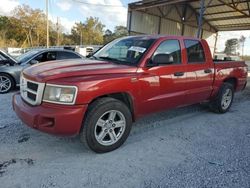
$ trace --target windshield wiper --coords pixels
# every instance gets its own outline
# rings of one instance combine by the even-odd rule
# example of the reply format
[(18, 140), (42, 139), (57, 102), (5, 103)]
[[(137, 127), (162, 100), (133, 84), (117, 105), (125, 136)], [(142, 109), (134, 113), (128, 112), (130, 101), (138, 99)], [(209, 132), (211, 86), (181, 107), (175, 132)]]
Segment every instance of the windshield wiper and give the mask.
[(98, 58), (106, 60), (116, 61), (120, 61), (117, 59), (106, 56), (99, 56), (101, 57), (96, 57)]
[(105, 60), (109, 60), (113, 62), (114, 63), (119, 64), (123, 64), (131, 66), (135, 66), (132, 64), (130, 63), (132, 62), (122, 60), (120, 59), (113, 58), (106, 56), (99, 56), (101, 57), (96, 57), (96, 58)]
[(99, 56), (101, 57), (96, 57), (96, 58), (105, 60), (109, 60), (113, 62), (118, 64), (122, 63), (122, 61), (118, 59), (109, 57), (107, 56)]

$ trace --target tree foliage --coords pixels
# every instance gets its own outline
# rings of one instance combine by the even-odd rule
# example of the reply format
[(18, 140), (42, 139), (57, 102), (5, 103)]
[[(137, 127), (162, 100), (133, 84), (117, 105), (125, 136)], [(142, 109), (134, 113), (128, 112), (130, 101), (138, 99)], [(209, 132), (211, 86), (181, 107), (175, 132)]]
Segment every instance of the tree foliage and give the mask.
[(239, 41), (237, 38), (231, 38), (233, 39), (228, 39), (225, 44), (225, 48), (224, 53), (226, 53), (228, 55), (236, 55), (236, 53)]
[[(46, 16), (42, 10), (38, 9), (33, 9), (27, 5), (20, 5), (12, 11), (12, 16), (7, 17), (5, 16), (0, 16), (0, 47), (25, 47), (42, 46), (46, 46), (47, 39), (46, 34), (47, 33), (46, 28)], [(90, 45), (101, 45), (106, 43), (116, 38), (128, 35), (126, 27), (122, 26), (116, 26), (114, 32), (107, 29), (104, 33), (104, 26), (98, 18), (94, 17), (89, 17), (83, 22), (78, 22), (73, 26), (71, 30), (71, 34), (63, 33), (63, 26), (49, 21), (50, 46), (61, 45), (77, 45), (81, 44)]]
[(117, 38), (125, 36), (128, 36), (128, 32), (126, 27), (122, 26), (116, 26), (113, 34), (108, 28), (105, 32), (104, 37), (104, 44), (106, 44), (111, 41)]
[(76, 44), (91, 44), (95, 45), (99, 44), (103, 44), (103, 30), (105, 26), (100, 22), (98, 18), (90, 17), (89, 18), (88, 17), (84, 23), (81, 22), (77, 23), (76, 22), (71, 31), (72, 35), (72, 39), (75, 45)]
[[(11, 46), (18, 47), (25, 47), (42, 46), (46, 46), (46, 16), (41, 9), (33, 9), (27, 5), (21, 5), (14, 9), (12, 16), (8, 17), (4, 16), (0, 16), (0, 31), (1, 35), (0, 40), (0, 46), (3, 47)], [(50, 39), (51, 45), (55, 45), (57, 34), (54, 24), (50, 21), (49, 24), (50, 35)]]

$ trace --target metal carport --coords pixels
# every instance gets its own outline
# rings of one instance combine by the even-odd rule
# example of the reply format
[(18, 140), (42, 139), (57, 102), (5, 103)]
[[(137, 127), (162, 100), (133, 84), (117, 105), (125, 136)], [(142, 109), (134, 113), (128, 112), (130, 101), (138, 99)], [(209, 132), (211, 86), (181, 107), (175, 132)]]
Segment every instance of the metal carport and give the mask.
[(128, 19), (127, 28), (130, 34), (164, 34), (175, 35), (196, 36), (202, 38), (207, 39), (212, 52), (214, 52), (216, 44), (218, 31), (248, 30), (250, 30), (250, 0), (144, 0), (142, 1), (136, 2), (129, 4), (128, 13)]

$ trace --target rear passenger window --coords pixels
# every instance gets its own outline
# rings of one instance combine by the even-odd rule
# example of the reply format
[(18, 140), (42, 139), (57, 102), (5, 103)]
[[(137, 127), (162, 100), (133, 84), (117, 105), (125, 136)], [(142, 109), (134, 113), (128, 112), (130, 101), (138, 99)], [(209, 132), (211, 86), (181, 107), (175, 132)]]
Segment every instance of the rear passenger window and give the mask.
[(82, 58), (76, 54), (72, 52), (70, 52), (58, 51), (57, 54), (57, 59), (60, 60), (67, 59), (71, 59)]
[(201, 44), (198, 40), (184, 40), (185, 47), (187, 51), (188, 61), (188, 63), (201, 63), (205, 62), (205, 57), (203, 48)]
[(171, 64), (181, 64), (181, 50), (180, 45), (178, 40), (167, 40), (163, 42), (158, 46), (158, 47), (154, 53), (153, 57), (158, 54), (166, 54), (171, 55), (169, 56), (173, 59), (173, 63)]

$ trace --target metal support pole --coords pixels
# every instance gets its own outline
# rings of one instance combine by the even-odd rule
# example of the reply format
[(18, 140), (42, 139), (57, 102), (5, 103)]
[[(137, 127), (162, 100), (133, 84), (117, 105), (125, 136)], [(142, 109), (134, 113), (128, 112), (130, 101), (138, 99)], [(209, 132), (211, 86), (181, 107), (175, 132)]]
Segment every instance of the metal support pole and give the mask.
[(212, 55), (214, 59), (214, 56), (216, 52), (217, 43), (218, 37), (218, 32), (216, 32), (215, 41), (214, 50)]
[(201, 36), (202, 25), (204, 12), (205, 10), (205, 5), (204, 7), (205, 1), (206, 0), (200, 0), (200, 9), (198, 23), (198, 27), (197, 38), (200, 38)]
[(183, 9), (182, 19), (181, 17), (182, 22), (181, 35), (183, 36), (185, 31), (185, 27), (186, 17), (187, 8), (187, 4), (184, 4), (184, 9), (183, 7), (184, 11)]
[(129, 13), (129, 21), (128, 30), (128, 34), (131, 35), (131, 29), (132, 15), (132, 11), (129, 11), (130, 15)]

